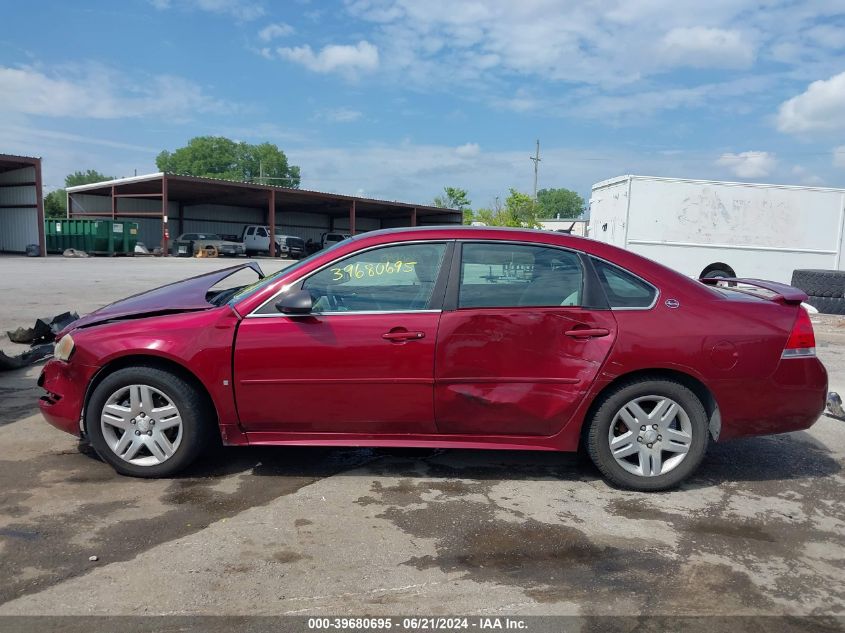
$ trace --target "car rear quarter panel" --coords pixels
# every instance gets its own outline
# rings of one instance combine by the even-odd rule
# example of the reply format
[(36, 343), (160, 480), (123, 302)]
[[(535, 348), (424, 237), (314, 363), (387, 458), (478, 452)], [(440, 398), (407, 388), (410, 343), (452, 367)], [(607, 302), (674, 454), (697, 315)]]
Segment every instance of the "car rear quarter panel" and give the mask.
[(797, 314), (798, 306), (780, 304), (762, 299), (730, 300), (715, 296), (711, 298), (686, 296), (680, 299), (678, 308), (668, 308), (662, 300), (650, 311), (620, 311), (616, 313), (619, 329), (616, 345), (604, 369), (602, 378), (605, 384), (624, 374), (651, 369), (663, 369), (681, 372), (698, 380), (710, 391), (718, 407), (721, 421), (719, 439), (798, 430), (810, 426), (823, 408), (826, 389), (826, 375), (820, 362), (814, 358), (781, 360), (781, 355)]

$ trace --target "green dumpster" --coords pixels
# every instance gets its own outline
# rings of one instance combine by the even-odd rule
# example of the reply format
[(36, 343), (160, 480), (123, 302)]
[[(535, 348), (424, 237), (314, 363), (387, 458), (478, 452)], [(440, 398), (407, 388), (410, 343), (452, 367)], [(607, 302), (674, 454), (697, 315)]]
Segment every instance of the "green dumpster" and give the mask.
[(113, 255), (133, 255), (138, 238), (138, 223), (118, 220), (56, 219), (46, 219), (45, 224), (47, 253), (60, 253), (69, 248), (84, 251), (90, 254)]

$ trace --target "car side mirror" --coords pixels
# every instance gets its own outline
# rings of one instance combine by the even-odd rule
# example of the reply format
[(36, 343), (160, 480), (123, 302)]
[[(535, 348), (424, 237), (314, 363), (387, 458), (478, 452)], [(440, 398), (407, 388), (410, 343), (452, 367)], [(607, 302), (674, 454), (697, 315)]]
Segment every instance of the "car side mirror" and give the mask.
[(283, 295), (275, 305), (276, 309), (283, 314), (300, 315), (310, 314), (313, 308), (313, 299), (311, 293), (307, 290), (298, 290)]

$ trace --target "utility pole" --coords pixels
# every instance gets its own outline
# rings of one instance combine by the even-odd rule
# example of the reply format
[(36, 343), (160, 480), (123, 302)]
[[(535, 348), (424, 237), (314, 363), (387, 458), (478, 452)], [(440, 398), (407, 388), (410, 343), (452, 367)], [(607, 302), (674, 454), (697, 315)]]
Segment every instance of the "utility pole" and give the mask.
[(537, 197), (538, 179), (538, 172), (539, 162), (541, 161), (540, 154), (540, 143), (538, 138), (536, 144), (536, 151), (535, 155), (529, 157), (534, 163), (534, 180), (533, 197), (536, 202)]

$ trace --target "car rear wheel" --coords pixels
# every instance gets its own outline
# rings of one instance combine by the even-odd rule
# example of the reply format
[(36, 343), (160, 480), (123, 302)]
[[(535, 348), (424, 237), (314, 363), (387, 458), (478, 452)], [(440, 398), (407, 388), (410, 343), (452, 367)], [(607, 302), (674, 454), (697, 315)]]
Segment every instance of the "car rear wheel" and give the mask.
[(174, 373), (151, 367), (131, 367), (118, 370), (108, 376), (95, 388), (86, 410), (86, 429), (92, 445), (100, 457), (123, 475), (152, 478), (169, 476), (183, 469), (196, 459), (207, 443), (212, 417), (198, 390)]
[(592, 460), (607, 479), (614, 484), (624, 488), (646, 491), (663, 490), (677, 485), (695, 471), (702, 461), (709, 441), (707, 417), (703, 405), (694, 393), (681, 383), (668, 379), (640, 378), (621, 384), (604, 398), (591, 420), (587, 438), (587, 447)]

